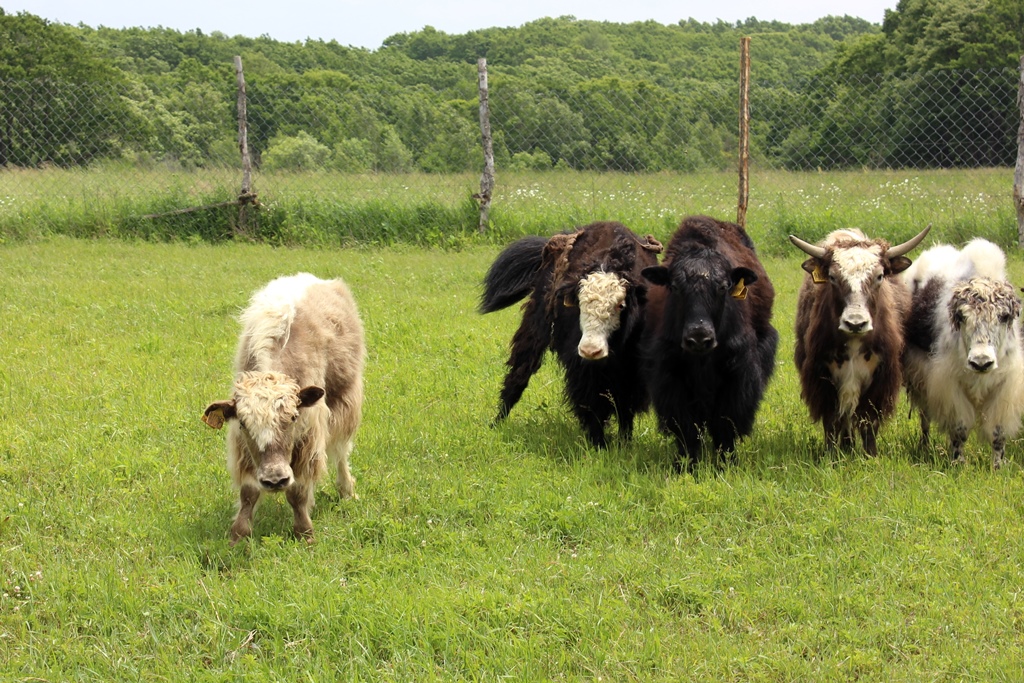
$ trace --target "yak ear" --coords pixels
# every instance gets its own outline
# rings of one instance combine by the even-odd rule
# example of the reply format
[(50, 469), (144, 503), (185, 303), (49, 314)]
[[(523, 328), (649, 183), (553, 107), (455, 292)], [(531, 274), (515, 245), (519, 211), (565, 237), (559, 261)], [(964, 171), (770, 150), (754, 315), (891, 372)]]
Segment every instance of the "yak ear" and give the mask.
[(731, 285), (730, 296), (735, 299), (742, 300), (746, 299), (748, 286), (758, 280), (758, 276), (750, 269), (743, 267), (737, 267), (732, 270), (730, 274), (730, 279)]
[(636, 284), (631, 287), (630, 288), (632, 295), (635, 300), (637, 305), (642, 305), (646, 303), (647, 299), (648, 287), (644, 284)]
[(813, 257), (806, 260), (801, 264), (801, 268), (811, 275), (812, 279), (815, 284), (821, 284), (828, 282), (828, 278), (819, 259)]
[(756, 273), (750, 269), (743, 267), (737, 267), (732, 270), (730, 274), (731, 283), (735, 285), (742, 279), (747, 287), (759, 279)]
[(889, 260), (889, 270), (890, 274), (898, 274), (908, 269), (912, 263), (911, 259), (904, 256), (898, 256)]
[(302, 408), (309, 407), (313, 405), (324, 396), (325, 392), (323, 388), (316, 386), (309, 386), (302, 389), (298, 392), (299, 402), (299, 407)]
[(210, 427), (216, 429), (220, 429), (227, 420), (235, 418), (237, 415), (234, 400), (218, 401), (210, 404), (205, 410), (201, 419)]
[(651, 266), (641, 270), (641, 275), (650, 282), (655, 285), (668, 286), (670, 281), (669, 271), (665, 266)]

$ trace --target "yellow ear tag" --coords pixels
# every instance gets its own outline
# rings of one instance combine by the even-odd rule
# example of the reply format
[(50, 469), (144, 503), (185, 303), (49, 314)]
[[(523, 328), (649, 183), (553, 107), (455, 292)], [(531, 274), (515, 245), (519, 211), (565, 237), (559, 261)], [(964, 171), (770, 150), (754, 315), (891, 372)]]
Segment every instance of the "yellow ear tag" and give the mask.
[(812, 275), (812, 279), (815, 284), (823, 284), (829, 281), (828, 279), (822, 271), (820, 265), (816, 265), (811, 274)]
[(742, 277), (734, 286), (730, 292), (731, 297), (738, 300), (745, 300), (747, 293), (747, 288)]
[(218, 408), (202, 416), (202, 420), (210, 427), (216, 429), (220, 429), (223, 425), (225, 421), (224, 415), (222, 409)]

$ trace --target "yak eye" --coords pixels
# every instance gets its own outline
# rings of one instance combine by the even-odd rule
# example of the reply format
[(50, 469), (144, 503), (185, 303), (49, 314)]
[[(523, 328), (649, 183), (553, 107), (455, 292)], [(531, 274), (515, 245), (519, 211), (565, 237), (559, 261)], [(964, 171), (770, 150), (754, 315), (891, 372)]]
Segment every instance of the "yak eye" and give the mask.
[(563, 298), (563, 306), (569, 308), (576, 306), (571, 294), (566, 294)]
[(962, 325), (965, 321), (965, 317), (963, 313), (958, 311), (953, 315), (954, 323), (958, 326)]
[(1009, 313), (1003, 313), (999, 315), (999, 322), (1004, 325), (1008, 325), (1011, 322), (1012, 318)]
[(880, 284), (883, 280), (884, 275), (883, 273), (879, 273), (876, 278), (876, 282)]
[(291, 419), (292, 423), (293, 422), (297, 421), (298, 417), (298, 414), (294, 414)]

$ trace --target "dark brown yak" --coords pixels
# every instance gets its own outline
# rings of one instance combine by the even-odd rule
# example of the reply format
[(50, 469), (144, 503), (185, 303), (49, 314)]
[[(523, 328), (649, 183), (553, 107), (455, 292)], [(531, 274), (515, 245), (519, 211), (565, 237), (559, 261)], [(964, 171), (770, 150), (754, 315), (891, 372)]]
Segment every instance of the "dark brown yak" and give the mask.
[(865, 451), (872, 456), (877, 453), (876, 437), (881, 424), (894, 410), (902, 383), (901, 357), (904, 349), (904, 319), (910, 310), (910, 294), (897, 275), (909, 267), (912, 261), (904, 255), (921, 243), (931, 226), (908, 241), (895, 247), (881, 239), (869, 239), (859, 230), (840, 230), (832, 232), (817, 246), (790, 235), (790, 241), (810, 256), (801, 266), (807, 272), (798, 294), (795, 357), (802, 388), (801, 394), (813, 420), (822, 422), (827, 446), (852, 449), (859, 430)]

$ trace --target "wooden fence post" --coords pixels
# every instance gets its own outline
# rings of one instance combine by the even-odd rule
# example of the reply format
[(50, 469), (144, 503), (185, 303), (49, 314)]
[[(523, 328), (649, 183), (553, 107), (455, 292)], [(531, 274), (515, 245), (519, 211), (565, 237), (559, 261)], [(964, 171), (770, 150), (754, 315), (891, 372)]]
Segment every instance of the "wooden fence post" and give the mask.
[(239, 209), (239, 221), (236, 230), (237, 234), (245, 235), (249, 234), (250, 205), (254, 207), (258, 206), (257, 194), (252, 191), (252, 168), (247, 137), (247, 101), (244, 76), (241, 57), (235, 55), (234, 60), (238, 89), (237, 107), (238, 113), (238, 141), (242, 163), (242, 184), (238, 199)]
[(1020, 79), (1018, 91), (1018, 106), (1020, 117), (1017, 138), (1017, 156), (1015, 168), (1013, 192), (1013, 198), (1016, 210), (1018, 227), (1018, 247), (1024, 247), (1024, 57), (1022, 55), (1020, 65)]
[(740, 87), (739, 108), (739, 187), (737, 213), (737, 224), (744, 228), (749, 196), (749, 85), (750, 63), (750, 37), (742, 37), (741, 43)]
[(495, 171), (492, 136), (489, 117), (489, 109), (486, 58), (478, 58), (479, 114), (484, 156), (484, 168), (481, 178), (480, 193), (474, 197), (479, 200), (480, 212), (478, 229), (480, 234), (486, 233), (489, 223), (489, 211), (495, 180)]

